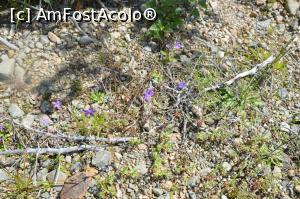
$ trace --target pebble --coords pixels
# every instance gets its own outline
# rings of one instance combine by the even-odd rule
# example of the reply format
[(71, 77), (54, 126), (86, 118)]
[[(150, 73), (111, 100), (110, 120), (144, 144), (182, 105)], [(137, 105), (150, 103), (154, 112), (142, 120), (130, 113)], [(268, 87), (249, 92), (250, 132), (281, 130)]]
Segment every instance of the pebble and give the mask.
[(267, 20), (257, 22), (257, 28), (261, 30), (265, 30), (269, 27), (271, 23), (271, 19), (267, 19)]
[(64, 183), (68, 176), (63, 172), (59, 170), (55, 170), (51, 171), (50, 173), (48, 173), (47, 177), (46, 177), (49, 182), (53, 183), (55, 182), (55, 178), (57, 174), (57, 179), (56, 184), (60, 185), (64, 184)]
[(152, 191), (154, 195), (158, 197), (162, 195), (163, 194), (163, 190), (158, 188), (154, 188)]
[(286, 0), (287, 8), (290, 14), (292, 15), (296, 15), (297, 12), (300, 6), (299, 2), (296, 0)]
[(121, 34), (118, 32), (113, 32), (110, 34), (112, 39), (116, 39), (120, 38)]
[(135, 166), (136, 171), (142, 175), (144, 175), (148, 172), (148, 168), (147, 167), (144, 163), (141, 163)]
[(43, 49), (43, 44), (41, 42), (37, 42), (36, 45), (37, 48), (42, 49)]
[(15, 61), (14, 59), (9, 59), (7, 55), (3, 55), (5, 56), (1, 56), (2, 62), (0, 64), (0, 81), (2, 80), (6, 80), (10, 78), (13, 74), (14, 71)]
[(62, 42), (60, 38), (58, 36), (51, 32), (48, 32), (48, 36), (49, 40), (57, 44), (61, 44)]
[(0, 183), (10, 179), (9, 176), (4, 170), (0, 169)]
[(10, 114), (13, 118), (18, 118), (23, 116), (24, 114), (24, 113), (19, 107), (17, 104), (14, 103), (10, 105), (8, 110)]
[(288, 94), (288, 92), (286, 88), (280, 88), (279, 91), (279, 95), (281, 98), (282, 99), (286, 98)]
[(27, 114), (22, 120), (22, 125), (24, 125), (26, 127), (31, 127), (34, 122), (35, 116), (31, 114)]
[(94, 40), (88, 36), (83, 36), (79, 38), (78, 41), (79, 44), (86, 45), (94, 42)]
[(300, 185), (296, 185), (295, 188), (295, 193), (296, 191), (299, 195), (300, 191)]
[(222, 166), (227, 172), (231, 170), (232, 168), (232, 167), (228, 162), (224, 162), (223, 161)]
[(97, 152), (93, 158), (92, 159), (92, 165), (93, 165), (99, 168), (99, 169), (103, 169), (110, 164), (112, 160), (112, 156), (111, 152), (104, 150), (100, 150), (102, 151)]

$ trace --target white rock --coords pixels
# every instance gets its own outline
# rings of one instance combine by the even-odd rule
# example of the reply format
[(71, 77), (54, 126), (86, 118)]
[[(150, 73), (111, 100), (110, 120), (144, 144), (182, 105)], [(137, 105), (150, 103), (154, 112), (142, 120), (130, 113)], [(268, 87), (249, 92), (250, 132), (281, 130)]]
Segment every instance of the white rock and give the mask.
[(232, 168), (232, 167), (228, 162), (224, 162), (222, 165), (222, 166), (226, 171), (230, 171)]
[(11, 104), (8, 110), (11, 116), (14, 118), (22, 117), (24, 114), (24, 112), (19, 108), (17, 104), (13, 103), (14, 104)]
[(299, 2), (296, 0), (287, 0), (286, 2), (288, 11), (291, 13), (289, 14), (296, 15), (297, 12), (300, 6)]
[(9, 179), (9, 174), (8, 176), (7, 172), (3, 171), (5, 170), (0, 169), (0, 182), (1, 182), (5, 181)]
[(29, 114), (25, 116), (22, 121), (22, 125), (24, 125), (26, 127), (31, 127), (34, 121), (35, 117), (34, 115), (30, 114)]
[(15, 59), (10, 59), (6, 56), (3, 56), (1, 57), (2, 61), (0, 64), (0, 80), (3, 79), (1, 80), (6, 80), (10, 78), (13, 75), (15, 63)]

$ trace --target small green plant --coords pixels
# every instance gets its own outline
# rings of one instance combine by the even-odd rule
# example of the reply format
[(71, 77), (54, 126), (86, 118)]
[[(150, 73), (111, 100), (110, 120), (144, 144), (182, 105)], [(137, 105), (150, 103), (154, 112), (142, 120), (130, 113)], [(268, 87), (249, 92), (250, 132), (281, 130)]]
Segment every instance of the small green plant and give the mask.
[(123, 177), (129, 178), (133, 178), (133, 179), (138, 177), (138, 175), (139, 175), (137, 170), (129, 167), (127, 166), (126, 166), (122, 168), (120, 172)]
[(199, 4), (202, 7), (206, 7), (206, 0), (163, 0), (159, 1), (155, 0), (149, 0), (145, 5), (146, 8), (152, 8), (156, 11), (157, 15), (157, 19), (150, 27), (148, 31), (149, 35), (157, 39), (162, 40), (171, 33), (179, 30), (184, 23), (185, 16), (192, 15), (196, 17), (199, 17), (199, 13), (198, 8)]
[(75, 123), (77, 128), (78, 128), (80, 133), (84, 135), (95, 135), (95, 133), (98, 137), (102, 131), (108, 127), (107, 116), (108, 115), (104, 113), (102, 114), (96, 114), (92, 117), (87, 117), (82, 114), (81, 117), (77, 118)]
[(102, 178), (97, 182), (97, 186), (100, 190), (99, 195), (100, 198), (111, 198), (116, 196), (117, 192), (114, 184), (116, 177), (114, 172), (110, 172), (107, 176), (107, 177)]
[(92, 92), (90, 96), (90, 100), (94, 103), (103, 103), (105, 99), (106, 95), (104, 93), (95, 91), (96, 92)]
[(167, 168), (165, 160), (163, 156), (163, 153), (165, 153), (169, 152), (172, 147), (172, 145), (169, 140), (170, 136), (170, 133), (166, 132), (163, 132), (161, 138), (160, 137), (160, 142), (161, 143), (157, 144), (152, 153), (152, 159), (153, 163), (151, 168), (153, 173), (154, 177), (160, 178), (164, 178), (170, 176), (170, 170)]

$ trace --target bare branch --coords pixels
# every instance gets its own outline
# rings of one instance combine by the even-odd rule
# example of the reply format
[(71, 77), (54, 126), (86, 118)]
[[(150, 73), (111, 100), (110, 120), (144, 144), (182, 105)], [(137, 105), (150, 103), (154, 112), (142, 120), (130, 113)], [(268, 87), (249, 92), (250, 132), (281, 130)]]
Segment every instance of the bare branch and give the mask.
[(13, 44), (12, 44), (5, 39), (0, 36), (0, 43), (1, 43), (10, 48), (17, 51), (18, 49), (19, 51), (19, 48)]
[(255, 75), (257, 72), (261, 70), (268, 65), (273, 63), (275, 61), (276, 57), (273, 55), (272, 55), (263, 62), (257, 65), (253, 68), (251, 70), (245, 71), (241, 73), (240, 73), (233, 78), (229, 80), (224, 83), (220, 84), (217, 84), (211, 87), (206, 88), (205, 91), (211, 91), (219, 89), (224, 87), (225, 86), (229, 86), (236, 82), (236, 81), (240, 79), (251, 75)]
[(88, 141), (88, 142), (92, 141), (109, 143), (113, 144), (122, 143), (128, 142), (136, 138), (132, 137), (125, 137), (107, 138), (103, 138), (92, 136), (72, 136), (66, 135), (61, 133), (55, 134), (50, 133), (39, 130), (29, 127), (23, 125), (15, 121), (11, 121), (15, 124), (25, 129), (36, 133), (40, 135), (44, 135), (49, 137), (61, 139), (65, 139), (71, 141)]
[(82, 145), (80, 146), (76, 146), (64, 148), (29, 148), (25, 149), (11, 150), (2, 151), (1, 150), (0, 155), (11, 155), (28, 154), (43, 154), (47, 153), (56, 154), (65, 154), (74, 152), (85, 151), (97, 151), (101, 149), (99, 146), (86, 145)]

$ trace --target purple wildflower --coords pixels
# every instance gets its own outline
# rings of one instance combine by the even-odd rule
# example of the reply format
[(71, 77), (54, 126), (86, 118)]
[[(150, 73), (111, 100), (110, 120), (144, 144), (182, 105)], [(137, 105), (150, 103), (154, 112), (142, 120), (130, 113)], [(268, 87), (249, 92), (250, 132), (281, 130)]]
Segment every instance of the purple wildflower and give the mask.
[(149, 102), (151, 98), (154, 94), (154, 89), (152, 88), (148, 88), (144, 93), (144, 100), (147, 102)]
[(177, 89), (180, 90), (185, 89), (187, 86), (186, 82), (182, 81), (180, 81), (177, 85)]
[(48, 126), (50, 122), (48, 118), (42, 118), (40, 121), (41, 126)]
[(60, 100), (56, 100), (52, 102), (52, 104), (53, 108), (58, 110), (61, 109), (62, 103)]
[(166, 47), (169, 51), (171, 47), (171, 46), (168, 42), (166, 45)]
[(90, 109), (84, 110), (84, 113), (86, 117), (90, 117), (94, 116), (94, 115), (96, 111), (92, 108), (88, 108)]
[(183, 47), (181, 43), (179, 41), (175, 41), (174, 46), (175, 50), (176, 48), (177, 50), (182, 48)]
[(0, 124), (0, 132), (3, 131), (5, 127), (4, 128), (4, 124)]

